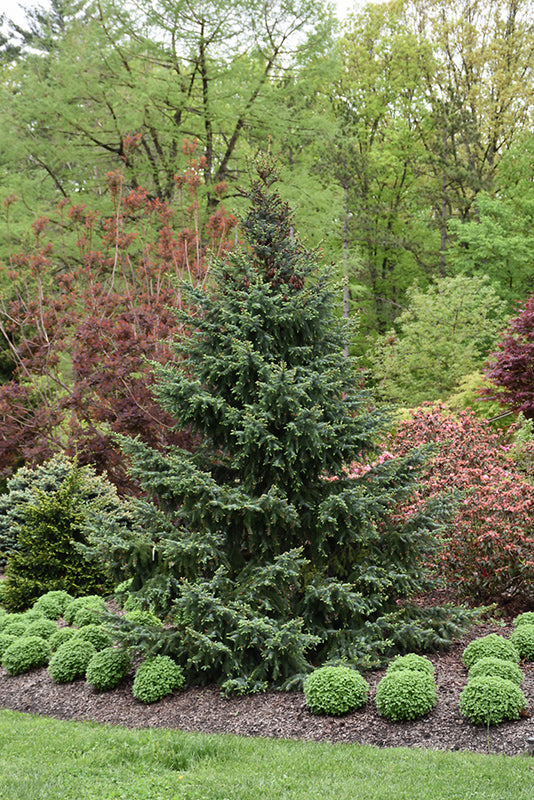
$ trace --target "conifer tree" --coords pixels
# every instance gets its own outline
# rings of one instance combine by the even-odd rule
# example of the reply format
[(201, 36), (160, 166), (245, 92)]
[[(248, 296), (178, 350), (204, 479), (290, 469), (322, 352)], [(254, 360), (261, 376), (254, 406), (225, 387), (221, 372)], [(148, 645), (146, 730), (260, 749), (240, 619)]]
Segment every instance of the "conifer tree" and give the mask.
[[(159, 453), (137, 440), (122, 439), (122, 446), (133, 462), (132, 473), (155, 502), (131, 500), (132, 525), (129, 530), (98, 524), (97, 542), (111, 554), (117, 577), (133, 574), (130, 590), (173, 623), (163, 632), (122, 631), (152, 651), (173, 654), (193, 680), (217, 680), (229, 691), (253, 691), (268, 685), (294, 685), (314, 662), (349, 658), (361, 665), (375, 663), (379, 651), (395, 645), (404, 647), (442, 644), (456, 628), (450, 613), (441, 609), (416, 623), (413, 608), (403, 602), (429, 585), (423, 562), (431, 551), (438, 522), (434, 507), (402, 516), (396, 513), (414, 491), (420, 452), (395, 460), (377, 458), (375, 443), (384, 423), (372, 407), (352, 363), (342, 355), (346, 333), (334, 313), (332, 290), (326, 275), (319, 273), (316, 254), (305, 249), (294, 235), (291, 211), (274, 189), (275, 173), (268, 162), (258, 166), (259, 178), (250, 191), (251, 207), (242, 225), (246, 246), (214, 265), (215, 292), (189, 289), (194, 318), (182, 317), (190, 335), (181, 339), (181, 363), (155, 366), (158, 376), (157, 398), (180, 426), (191, 426), (202, 442), (194, 454), (177, 448)], [(350, 472), (344, 467), (356, 461), (360, 466)]]

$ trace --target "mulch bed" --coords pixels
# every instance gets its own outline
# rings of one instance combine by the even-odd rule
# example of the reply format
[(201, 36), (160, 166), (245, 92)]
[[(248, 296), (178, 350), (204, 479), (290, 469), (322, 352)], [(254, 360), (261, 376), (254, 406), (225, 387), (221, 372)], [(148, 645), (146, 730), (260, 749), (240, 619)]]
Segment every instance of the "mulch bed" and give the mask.
[[(373, 701), (375, 688), (384, 671), (379, 671), (365, 675), (371, 686), (369, 701), (364, 708), (339, 718), (317, 716), (309, 713), (301, 692), (271, 692), (238, 698), (223, 699), (216, 687), (191, 687), (149, 706), (136, 701), (131, 694), (132, 677), (111, 692), (98, 693), (82, 680), (63, 685), (55, 684), (43, 668), (14, 678), (0, 668), (0, 707), (62, 719), (87, 720), (130, 727), (159, 727), (185, 731), (343, 743), (356, 743), (387, 747), (407, 746), (446, 750), (467, 750), (482, 753), (492, 752), (513, 755), (526, 752), (526, 738), (534, 736), (534, 718), (529, 716), (488, 729), (475, 726), (461, 718), (458, 709), (458, 697), (467, 680), (467, 673), (461, 662), (462, 651), (470, 640), (492, 632), (508, 636), (512, 628), (484, 625), (474, 629), (445, 654), (429, 656), (435, 665), (439, 702), (433, 712), (423, 719), (409, 723), (391, 723), (379, 716)], [(521, 664), (526, 678), (522, 687), (534, 713), (534, 664)]]

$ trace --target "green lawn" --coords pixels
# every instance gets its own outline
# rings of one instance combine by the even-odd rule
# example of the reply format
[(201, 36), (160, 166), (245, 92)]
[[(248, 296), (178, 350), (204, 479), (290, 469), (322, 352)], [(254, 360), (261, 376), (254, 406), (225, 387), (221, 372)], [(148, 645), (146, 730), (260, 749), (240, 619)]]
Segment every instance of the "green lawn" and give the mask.
[(534, 759), (524, 756), (513, 757), (411, 750), (241, 738), (232, 736), (201, 735), (162, 730), (129, 731), (123, 728), (87, 723), (63, 722), (6, 711), (0, 711), (0, 800), (261, 800), (331, 800), (470, 800), (534, 800)]

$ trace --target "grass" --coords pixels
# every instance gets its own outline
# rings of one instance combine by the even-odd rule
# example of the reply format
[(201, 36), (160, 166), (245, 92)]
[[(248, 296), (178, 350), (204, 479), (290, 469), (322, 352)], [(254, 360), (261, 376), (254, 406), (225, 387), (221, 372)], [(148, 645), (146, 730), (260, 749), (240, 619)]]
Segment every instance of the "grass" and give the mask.
[(158, 729), (133, 731), (118, 727), (87, 723), (65, 722), (0, 710), (0, 800), (190, 800), (325, 800), (393, 800), (533, 800), (534, 760), (524, 756), (506, 756), (440, 752), (406, 748), (383, 749), (367, 746), (269, 740), (183, 733)]

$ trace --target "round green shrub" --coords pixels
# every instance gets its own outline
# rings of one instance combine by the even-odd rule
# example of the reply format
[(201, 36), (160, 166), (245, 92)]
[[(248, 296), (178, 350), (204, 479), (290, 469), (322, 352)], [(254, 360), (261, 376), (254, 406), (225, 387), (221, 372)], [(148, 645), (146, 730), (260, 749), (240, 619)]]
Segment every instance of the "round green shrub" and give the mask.
[(0, 634), (0, 662), (3, 655), (8, 646), (12, 644), (13, 642), (17, 641), (18, 637), (10, 634), (6, 634), (2, 632)]
[(464, 650), (462, 656), (462, 661), (469, 670), (477, 660), (486, 657), (494, 657), (515, 662), (519, 662), (519, 654), (511, 641), (497, 634), (491, 634), (472, 641)]
[(76, 629), (68, 627), (61, 627), (63, 628), (58, 628), (56, 632), (50, 637), (49, 642), (50, 647), (52, 652), (54, 652), (63, 644), (73, 638), (78, 631)]
[(410, 652), (409, 654), (397, 656), (388, 666), (386, 672), (390, 673), (395, 671), (404, 670), (421, 671), (434, 677), (434, 667), (431, 661), (427, 658)]
[(48, 667), (48, 671), (51, 678), (58, 683), (63, 683), (75, 680), (76, 678), (84, 676), (90, 660), (95, 653), (95, 649), (91, 642), (73, 637), (59, 647), (50, 660)]
[(63, 590), (52, 590), (44, 594), (35, 601), (32, 608), (39, 611), (46, 617), (52, 620), (56, 620), (62, 616), (66, 607), (74, 598), (67, 592)]
[[(85, 609), (95, 610), (101, 612), (106, 611), (106, 604), (102, 597), (95, 595), (87, 595), (75, 599), (68, 603), (63, 613), (63, 618), (68, 625), (76, 624), (77, 614), (81, 622), (83, 615), (78, 613)], [(94, 624), (94, 615), (89, 621), (84, 624)]]
[(111, 646), (113, 640), (111, 636), (101, 625), (89, 624), (75, 631), (75, 638), (80, 638), (91, 642), (95, 648), (96, 652), (100, 651), (107, 647)]
[(176, 689), (181, 689), (184, 684), (184, 677), (182, 669), (169, 656), (159, 655), (142, 661), (136, 671), (133, 684), (132, 691), (135, 698), (146, 704), (155, 702), (167, 695), (171, 694)]
[(375, 700), (379, 713), (391, 721), (404, 721), (417, 719), (429, 713), (435, 706), (437, 702), (437, 692), (433, 676), (423, 671), (405, 670), (399, 670), (387, 673), (380, 681), (376, 690)]
[(469, 671), (469, 681), (475, 677), (490, 676), (495, 676), (510, 680), (518, 685), (522, 684), (524, 677), (522, 671), (516, 663), (493, 657), (484, 657), (475, 662)]
[(4, 613), (0, 618), (0, 632), (3, 632), (8, 625), (13, 622), (23, 622), (26, 626), (28, 623), (28, 621), (23, 613)]
[(365, 704), (368, 694), (369, 686), (363, 677), (356, 671), (346, 666), (324, 666), (315, 670), (305, 679), (303, 688), (306, 705), (312, 712), (317, 714), (340, 715), (356, 709)]
[(124, 650), (111, 647), (108, 647), (94, 654), (89, 663), (86, 672), (86, 680), (90, 684), (98, 691), (104, 691), (114, 689), (123, 679), (129, 672), (131, 665), (131, 661), (128, 652)]
[(470, 679), (467, 685), (460, 694), (459, 703), (460, 713), (471, 722), (478, 725), (495, 725), (505, 720), (514, 720), (520, 718), (520, 712), (527, 708), (527, 701), (520, 687), (512, 681), (496, 676), (482, 676)]
[(44, 639), (49, 639), (58, 629), (56, 622), (45, 617), (42, 617), (31, 622), (27, 627), (25, 635), (28, 636), (38, 636)]
[(151, 611), (138, 609), (134, 609), (125, 613), (124, 618), (130, 622), (142, 626), (163, 628), (163, 622), (154, 614)]
[(6, 671), (12, 675), (20, 674), (28, 671), (34, 668), (43, 666), (47, 664), (50, 656), (50, 648), (48, 642), (44, 639), (38, 636), (25, 636), (17, 639), (5, 649), (2, 658), (2, 665)]
[(516, 627), (523, 624), (534, 625), (534, 612), (523, 612), (516, 617), (513, 621), (513, 626)]
[(515, 647), (519, 655), (522, 660), (530, 661), (534, 661), (534, 625), (525, 623), (517, 626), (511, 635), (511, 641)]
[(28, 627), (28, 623), (21, 619), (21, 620), (9, 622), (4, 627), (2, 631), (4, 633), (12, 635), (19, 637), (24, 635)]

